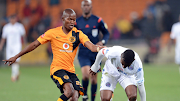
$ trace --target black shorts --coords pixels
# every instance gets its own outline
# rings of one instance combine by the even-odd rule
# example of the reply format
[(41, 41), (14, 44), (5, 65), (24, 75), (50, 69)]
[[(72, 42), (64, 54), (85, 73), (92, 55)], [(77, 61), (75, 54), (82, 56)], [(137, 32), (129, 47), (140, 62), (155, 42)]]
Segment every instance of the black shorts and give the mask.
[(60, 90), (62, 94), (63, 92), (64, 94), (63, 88), (63, 84), (68, 82), (72, 83), (75, 90), (79, 91), (80, 96), (81, 95), (84, 95), (84, 91), (82, 86), (77, 76), (76, 75), (76, 74), (68, 72), (69, 71), (63, 70), (59, 70), (57, 71), (52, 75), (51, 76), (52, 79)]

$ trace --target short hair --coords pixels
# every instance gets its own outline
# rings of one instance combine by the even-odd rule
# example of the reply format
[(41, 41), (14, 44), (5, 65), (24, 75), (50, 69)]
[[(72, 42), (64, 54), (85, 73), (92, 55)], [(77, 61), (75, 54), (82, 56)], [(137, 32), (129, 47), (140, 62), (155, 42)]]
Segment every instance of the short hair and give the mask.
[(123, 54), (124, 61), (126, 64), (125, 65), (127, 66), (131, 64), (134, 60), (135, 55), (133, 50), (129, 49), (127, 49)]
[(9, 18), (13, 18), (12, 19), (17, 17), (17, 14), (13, 14), (9, 16)]
[(86, 1), (90, 3), (91, 5), (92, 3), (92, 1), (90, 0), (83, 0), (81, 3), (82, 6), (85, 1)]

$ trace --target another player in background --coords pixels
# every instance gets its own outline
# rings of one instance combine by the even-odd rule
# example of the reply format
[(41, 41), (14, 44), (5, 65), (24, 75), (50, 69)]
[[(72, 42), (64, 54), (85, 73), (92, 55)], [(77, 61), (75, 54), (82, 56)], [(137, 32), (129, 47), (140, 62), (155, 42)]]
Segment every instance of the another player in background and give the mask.
[(53, 53), (53, 60), (51, 64), (50, 71), (50, 75), (52, 79), (63, 94), (59, 97), (57, 101), (67, 101), (69, 98), (69, 101), (78, 101), (79, 95), (84, 95), (83, 90), (83, 88), (80, 83), (75, 73), (75, 70), (73, 62), (77, 52), (78, 46), (81, 43), (93, 52), (95, 52), (99, 51), (99, 49), (103, 48), (103, 46), (99, 46), (92, 44), (92, 43), (89, 39), (82, 31), (78, 30), (74, 27), (74, 25), (76, 21), (76, 13), (71, 9), (65, 9), (62, 16), (63, 25), (59, 27), (54, 28), (47, 31), (36, 40), (29, 45), (23, 50), (18, 54), (11, 58), (7, 60), (4, 60), (6, 65), (6, 63), (9, 63), (9, 65), (13, 64), (16, 60), (16, 59), (27, 53), (32, 51), (38, 47), (40, 45), (49, 42), (51, 43), (51, 45)]
[[(10, 16), (9, 19), (10, 22), (6, 24), (3, 28), (2, 34), (2, 38), (0, 44), (0, 51), (1, 51), (6, 41), (6, 59), (8, 59), (17, 54), (21, 51), (22, 47), (22, 36), (24, 40), (25, 43), (25, 29), (23, 25), (21, 23), (17, 22), (17, 16), (18, 15), (14, 14)], [(11, 66), (12, 68), (11, 79), (13, 82), (18, 80), (19, 76), (19, 66), (18, 62), (20, 61), (20, 58), (18, 58), (15, 63)]]
[[(81, 3), (82, 12), (82, 16), (77, 19), (76, 24), (77, 29), (81, 30), (84, 34), (86, 34), (92, 43), (98, 45), (102, 46), (107, 43), (107, 42), (109, 38), (109, 33), (107, 29), (107, 27), (103, 21), (102, 18), (100, 18), (92, 14), (92, 4), (91, 0), (83, 0)], [(97, 87), (97, 75), (93, 76), (90, 76), (89, 73), (90, 66), (94, 63), (97, 53), (96, 52), (92, 52), (87, 48), (80, 44), (79, 48), (78, 59), (81, 67), (82, 75), (82, 83), (84, 90), (84, 92), (83, 101), (87, 101), (88, 98), (87, 93), (88, 86), (89, 82), (89, 78), (91, 81), (91, 101), (94, 101), (95, 99)], [(100, 32), (101, 32), (103, 36), (101, 41), (100, 36)]]
[[(170, 46), (173, 44), (173, 40), (174, 41), (176, 45), (175, 46), (175, 61), (177, 65), (178, 63), (179, 67), (179, 74), (180, 72), (180, 14), (179, 16), (179, 22), (178, 22), (174, 24), (173, 25), (171, 31), (170, 38), (171, 38), (169, 46)], [(169, 48), (170, 50), (170, 47)]]
[(137, 53), (130, 49), (124, 47), (118, 46), (114, 46), (112, 47), (104, 48), (99, 51), (97, 55), (95, 63), (92, 66), (90, 70), (91, 75), (95, 75), (99, 69), (99, 68), (100, 63), (105, 56), (107, 59), (105, 63), (105, 65), (103, 69), (102, 74), (100, 90), (101, 101), (110, 101), (112, 94), (113, 93), (117, 83), (119, 83), (124, 89), (129, 100), (130, 101), (136, 101), (137, 97), (137, 88), (138, 88), (141, 101), (146, 101), (146, 93), (144, 85), (144, 75), (142, 63)]

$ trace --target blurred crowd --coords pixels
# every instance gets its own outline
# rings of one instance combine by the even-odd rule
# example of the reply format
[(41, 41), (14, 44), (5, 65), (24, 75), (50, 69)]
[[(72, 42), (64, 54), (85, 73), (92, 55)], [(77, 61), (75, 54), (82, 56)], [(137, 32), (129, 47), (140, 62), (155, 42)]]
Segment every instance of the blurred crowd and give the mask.
[[(133, 11), (130, 14), (130, 20), (125, 18), (121, 15), (117, 21), (115, 21), (114, 25), (109, 31), (111, 35), (110, 40), (116, 40), (137, 39), (145, 39), (149, 47), (149, 51), (147, 53), (144, 58), (144, 63), (148, 63), (151, 61), (148, 59), (152, 57), (150, 56), (154, 56), (159, 53), (160, 48), (164, 46), (166, 44), (170, 34), (172, 25), (174, 23), (174, 19), (173, 19), (171, 10), (169, 6), (166, 2), (165, 0), (156, 0), (152, 2), (148, 2), (146, 9), (144, 9), (143, 15), (138, 14), (137, 12)], [(30, 6), (30, 0), (24, 0), (26, 1), (24, 6), (22, 12), (21, 12), (23, 16), (19, 21), (23, 24), (26, 30), (26, 32), (27, 42), (31, 42), (35, 40), (48, 29), (56, 27), (62, 25), (62, 23), (60, 17), (62, 13), (63, 12), (59, 12), (59, 20), (53, 21), (52, 22), (52, 17), (48, 14), (50, 13), (45, 13), (43, 6), (40, 3), (44, 1), (38, 0), (38, 4), (37, 7), (32, 9)], [(0, 19), (0, 39), (2, 34), (2, 29), (5, 24), (8, 23), (8, 17), (5, 17)], [(58, 5), (61, 3), (61, 0), (49, 0), (49, 6)], [(49, 56), (51, 56), (50, 44), (47, 49)], [(75, 10), (77, 14), (77, 17), (81, 16), (81, 12), (79, 12)], [(19, 0), (13, 0), (12, 1), (16, 2)]]

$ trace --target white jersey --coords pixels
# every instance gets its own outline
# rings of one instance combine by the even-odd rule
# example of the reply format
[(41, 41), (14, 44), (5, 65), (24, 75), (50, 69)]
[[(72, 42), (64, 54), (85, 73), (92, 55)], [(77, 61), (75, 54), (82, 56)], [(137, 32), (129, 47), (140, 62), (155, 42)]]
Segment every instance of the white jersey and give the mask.
[[(137, 83), (143, 83), (144, 81), (144, 74), (142, 66), (142, 63), (137, 53), (135, 52), (134, 51), (135, 55), (135, 59), (132, 64), (128, 67), (124, 68), (123, 67), (120, 61), (121, 59), (121, 55), (124, 51), (128, 49), (129, 48), (125, 48), (120, 46), (112, 46), (114, 47), (104, 48), (97, 54), (103, 54), (105, 57), (106, 55), (107, 61), (106, 60), (107, 64), (106, 66), (106, 63), (103, 71), (103, 73), (108, 73), (108, 74), (113, 76), (117, 78), (122, 74), (128, 76), (133, 76), (131, 75), (135, 76), (135, 77), (137, 81)], [(92, 70), (95, 72), (97, 72), (98, 69), (96, 68), (97, 66), (97, 64), (99, 64), (103, 57), (102, 56), (102, 55), (97, 55), (95, 63), (92, 65), (95, 65), (91, 67), (91, 71)], [(110, 61), (111, 63), (111, 64), (109, 63)]]
[(177, 64), (180, 64), (180, 22), (176, 22), (178, 23), (173, 24), (172, 29), (170, 36), (171, 39), (175, 39), (176, 40), (175, 53), (176, 53), (175, 58)]
[(20, 23), (17, 22), (14, 24), (9, 23), (7, 24), (3, 27), (2, 38), (6, 39), (6, 49), (7, 59), (11, 57), (13, 56), (11, 55), (15, 55), (20, 52), (22, 47), (21, 38), (25, 33), (25, 29), (23, 25)]

